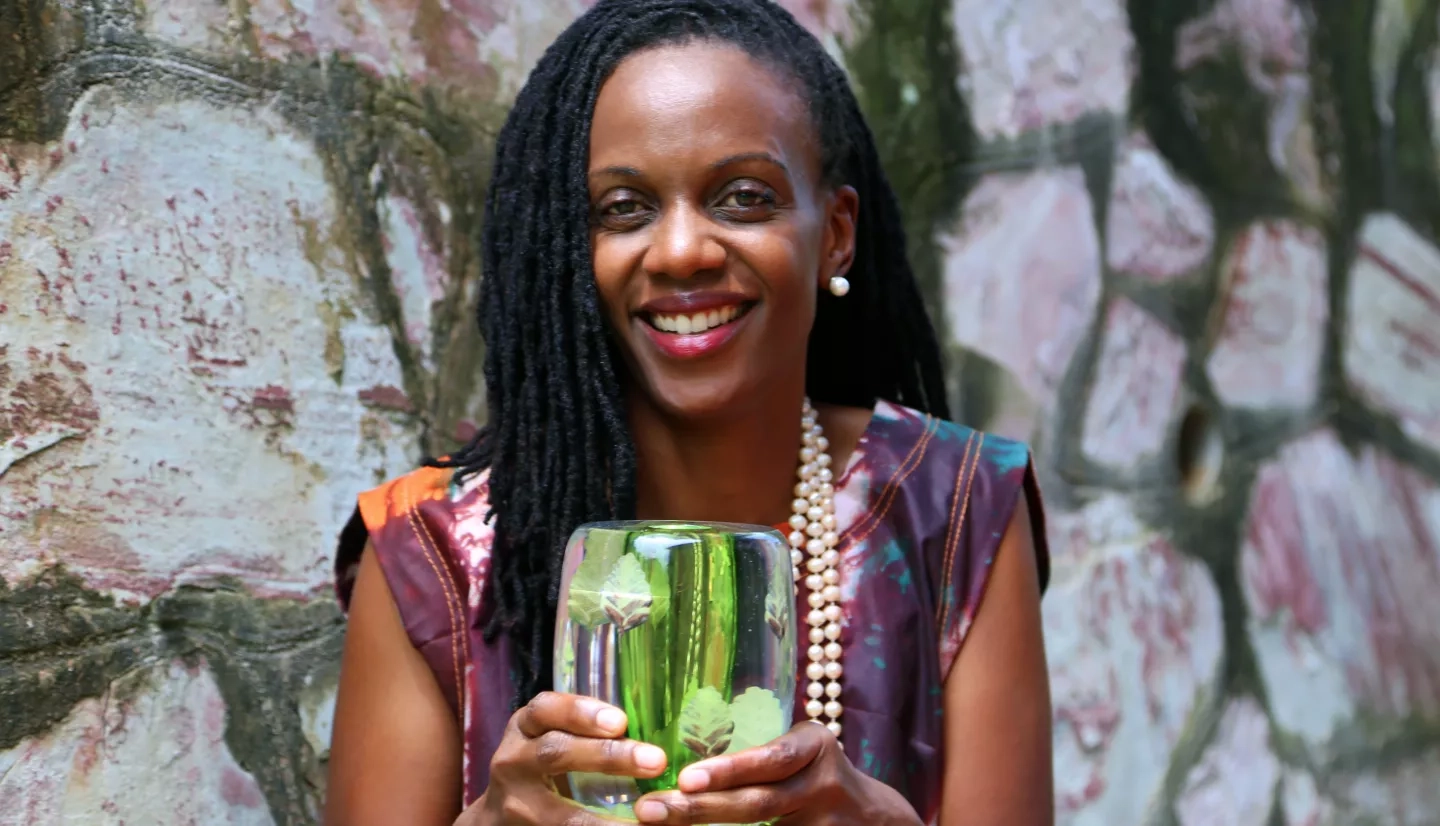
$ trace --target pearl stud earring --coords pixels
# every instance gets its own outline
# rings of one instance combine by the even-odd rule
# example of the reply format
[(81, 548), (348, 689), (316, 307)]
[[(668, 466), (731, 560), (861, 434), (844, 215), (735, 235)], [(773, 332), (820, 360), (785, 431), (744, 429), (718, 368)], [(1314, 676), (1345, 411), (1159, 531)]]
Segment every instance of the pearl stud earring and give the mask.
[(839, 274), (830, 278), (828, 282), (828, 290), (836, 297), (843, 297), (850, 291), (850, 285), (849, 280)]

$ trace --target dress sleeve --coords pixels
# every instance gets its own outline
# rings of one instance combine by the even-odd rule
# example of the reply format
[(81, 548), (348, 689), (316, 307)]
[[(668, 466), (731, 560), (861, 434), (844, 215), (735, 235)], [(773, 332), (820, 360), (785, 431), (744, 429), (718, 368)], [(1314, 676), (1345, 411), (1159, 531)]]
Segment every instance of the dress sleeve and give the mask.
[(978, 444), (966, 452), (957, 471), (945, 541), (937, 624), (940, 637), (940, 660), (942, 680), (947, 677), (981, 606), (999, 548), (1022, 495), (1027, 503), (1034, 541), (1039, 582), (1042, 593), (1049, 581), (1049, 551), (1046, 537), (1044, 508), (1029, 447), (1020, 442), (985, 434), (978, 434)]
[(447, 493), (448, 471), (423, 468), (360, 494), (355, 512), (340, 534), (335, 561), (336, 589), (342, 608), (348, 611), (356, 571), (367, 541), (373, 549), (410, 641), (428, 662), (445, 696), (458, 716), (462, 703), (461, 690), (465, 656), (467, 581), (451, 547), (450, 526), (454, 519)]

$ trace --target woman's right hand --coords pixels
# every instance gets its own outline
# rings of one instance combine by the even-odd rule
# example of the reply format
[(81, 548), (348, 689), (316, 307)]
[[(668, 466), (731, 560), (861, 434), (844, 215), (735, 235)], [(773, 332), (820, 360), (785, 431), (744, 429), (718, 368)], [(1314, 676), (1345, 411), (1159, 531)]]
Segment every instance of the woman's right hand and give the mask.
[(622, 738), (628, 725), (624, 711), (599, 701), (574, 695), (547, 692), (538, 695), (512, 716), (491, 762), (489, 787), (461, 816), (454, 826), (602, 826), (615, 822), (585, 809), (560, 794), (553, 779), (573, 771), (650, 779), (664, 772), (667, 755), (658, 747)]

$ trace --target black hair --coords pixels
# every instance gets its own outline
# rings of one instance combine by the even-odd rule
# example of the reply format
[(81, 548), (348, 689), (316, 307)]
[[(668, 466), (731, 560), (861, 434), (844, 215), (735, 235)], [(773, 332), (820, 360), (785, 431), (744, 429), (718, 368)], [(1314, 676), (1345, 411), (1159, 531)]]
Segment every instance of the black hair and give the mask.
[(487, 641), (505, 633), (512, 646), (518, 706), (549, 685), (559, 576), (567, 537), (582, 523), (635, 517), (636, 453), (621, 392), (620, 365), (595, 286), (589, 238), (588, 152), (592, 114), (599, 89), (621, 60), (639, 50), (699, 40), (731, 44), (794, 80), (819, 133), (824, 182), (854, 186), (860, 200), (850, 294), (840, 300), (821, 290), (807, 360), (807, 393), (816, 401), (869, 407), (880, 398), (948, 418), (940, 350), (910, 266), (898, 206), (882, 170), (874, 142), (843, 71), (809, 32), (771, 0), (601, 0), (561, 34), (535, 66), (500, 133), (483, 219), (479, 322), (484, 341), (488, 423), (467, 447), (432, 465), (456, 468), (461, 479), (486, 469), (494, 539), (482, 620)]

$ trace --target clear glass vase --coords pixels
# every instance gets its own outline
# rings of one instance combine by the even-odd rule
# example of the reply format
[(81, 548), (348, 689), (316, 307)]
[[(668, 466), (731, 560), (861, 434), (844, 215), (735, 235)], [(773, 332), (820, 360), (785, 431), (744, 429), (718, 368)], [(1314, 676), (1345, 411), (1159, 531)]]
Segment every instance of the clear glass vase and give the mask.
[(670, 758), (665, 774), (647, 781), (590, 774), (571, 774), (568, 784), (576, 801), (614, 817), (633, 818), (633, 802), (644, 793), (675, 788), (680, 769), (698, 760), (761, 745), (786, 732), (792, 719), (796, 680), (797, 635), (790, 549), (778, 531), (761, 527), (718, 523), (616, 522), (582, 525), (570, 538), (563, 569), (554, 654), (555, 690), (594, 697), (625, 710), (629, 721), (628, 737), (661, 747)]

